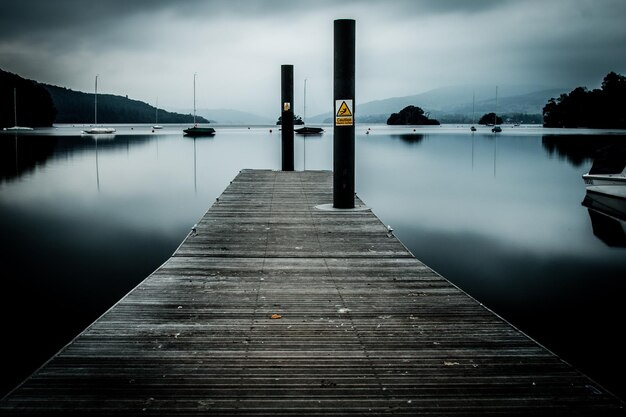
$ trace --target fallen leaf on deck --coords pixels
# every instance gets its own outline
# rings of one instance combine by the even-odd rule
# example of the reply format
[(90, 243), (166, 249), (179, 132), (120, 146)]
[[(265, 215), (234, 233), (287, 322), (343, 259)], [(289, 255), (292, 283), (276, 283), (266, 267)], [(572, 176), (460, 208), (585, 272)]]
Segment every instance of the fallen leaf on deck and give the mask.
[(281, 319), (282, 317), (282, 315), (278, 314), (271, 314), (273, 315), (269, 318), (274, 319)]

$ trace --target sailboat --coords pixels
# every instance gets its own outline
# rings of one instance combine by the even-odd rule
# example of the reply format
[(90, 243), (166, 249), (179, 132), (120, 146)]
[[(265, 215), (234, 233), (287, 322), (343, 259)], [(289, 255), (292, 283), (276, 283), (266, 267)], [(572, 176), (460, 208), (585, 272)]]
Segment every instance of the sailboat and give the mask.
[(194, 89), (194, 112), (193, 114), (194, 126), (183, 130), (184, 134), (188, 136), (211, 136), (215, 134), (215, 129), (208, 127), (201, 127), (197, 125), (196, 120), (196, 73), (194, 73), (194, 81), (193, 85)]
[(24, 127), (18, 126), (17, 121), (17, 107), (16, 92), (16, 88), (14, 88), (14, 123), (15, 123), (13, 127), (4, 128), (5, 131), (29, 131), (34, 129), (30, 127)]
[(321, 134), (324, 130), (318, 127), (307, 127), (306, 124), (306, 78), (304, 81), (304, 103), (303, 107), (304, 121), (304, 126), (300, 128), (294, 130), (294, 132), (299, 134), (306, 135), (314, 135)]
[(498, 87), (496, 86), (495, 104), (494, 123), (494, 127), (492, 128), (492, 132), (497, 133), (501, 132), (502, 130), (500, 126), (498, 126), (497, 119), (497, 105), (498, 91)]
[(155, 117), (155, 124), (153, 127), (153, 129), (163, 129), (163, 126), (159, 125), (158, 122), (158, 96), (156, 100)]
[(470, 129), (473, 133), (474, 132), (477, 130), (475, 126), (474, 127), (475, 121), (475, 110), (474, 112), (475, 106), (475, 94), (473, 91), (473, 96), (472, 115), (472, 125)]
[(111, 134), (117, 131), (114, 128), (106, 127), (97, 127), (97, 98), (98, 94), (97, 91), (98, 79), (98, 75), (96, 75), (95, 80), (94, 108), (94, 127), (83, 131), (83, 133), (88, 134)]

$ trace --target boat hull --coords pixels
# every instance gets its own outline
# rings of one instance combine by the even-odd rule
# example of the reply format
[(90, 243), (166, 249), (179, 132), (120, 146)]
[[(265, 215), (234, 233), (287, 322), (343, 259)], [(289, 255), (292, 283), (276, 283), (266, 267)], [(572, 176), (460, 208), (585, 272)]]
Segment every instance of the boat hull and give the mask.
[(116, 132), (116, 129), (112, 128), (106, 128), (102, 127), (100, 128), (94, 128), (88, 129), (83, 131), (83, 133), (88, 134), (111, 134)]
[(9, 131), (30, 131), (34, 130), (34, 129), (30, 127), (14, 126), (12, 127), (5, 128), (2, 130)]
[(586, 186), (587, 191), (595, 193), (626, 199), (626, 175), (622, 174), (611, 174), (601, 175), (587, 174), (583, 175), (583, 179)]
[(325, 131), (321, 128), (313, 127), (303, 127), (294, 130), (295, 133), (305, 135), (320, 135)]
[(196, 127), (191, 127), (193, 128), (184, 129), (183, 131), (186, 136), (198, 137), (199, 136), (211, 136), (215, 135), (216, 130), (212, 128)]

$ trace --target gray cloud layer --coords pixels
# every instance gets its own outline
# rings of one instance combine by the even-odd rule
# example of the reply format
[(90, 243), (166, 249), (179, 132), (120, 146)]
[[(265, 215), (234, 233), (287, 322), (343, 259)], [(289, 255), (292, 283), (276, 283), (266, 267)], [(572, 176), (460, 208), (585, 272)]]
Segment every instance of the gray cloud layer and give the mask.
[(294, 63), (298, 83), (308, 76), (311, 113), (325, 111), (332, 95), (332, 20), (338, 18), (357, 18), (357, 101), (412, 94), (445, 85), (487, 83), (521, 83), (563, 87), (583, 85), (595, 88), (608, 71), (626, 72), (626, 24), (626, 3), (622, 0), (399, 0), (381, 1), (353, 0), (332, 1), (160, 0), (22, 0), (18, 2), (0, 0), (0, 68), (28, 77), (77, 89), (89, 89), (95, 73), (102, 73), (103, 89), (149, 101), (158, 94), (165, 106), (182, 107), (189, 103), (190, 73), (199, 72), (199, 80), (206, 90), (202, 96), (206, 107), (236, 107), (270, 115), (276, 108), (279, 68), (282, 63)]

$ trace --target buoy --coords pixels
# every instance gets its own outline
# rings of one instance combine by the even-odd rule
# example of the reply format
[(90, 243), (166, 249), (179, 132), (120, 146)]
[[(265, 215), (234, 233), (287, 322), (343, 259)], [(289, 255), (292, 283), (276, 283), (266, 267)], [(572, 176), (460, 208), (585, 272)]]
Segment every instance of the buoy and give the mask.
[(368, 131), (370, 130), (366, 131), (366, 135), (367, 134), (371, 133)]
[(272, 133), (272, 129), (269, 129), (269, 132)]

